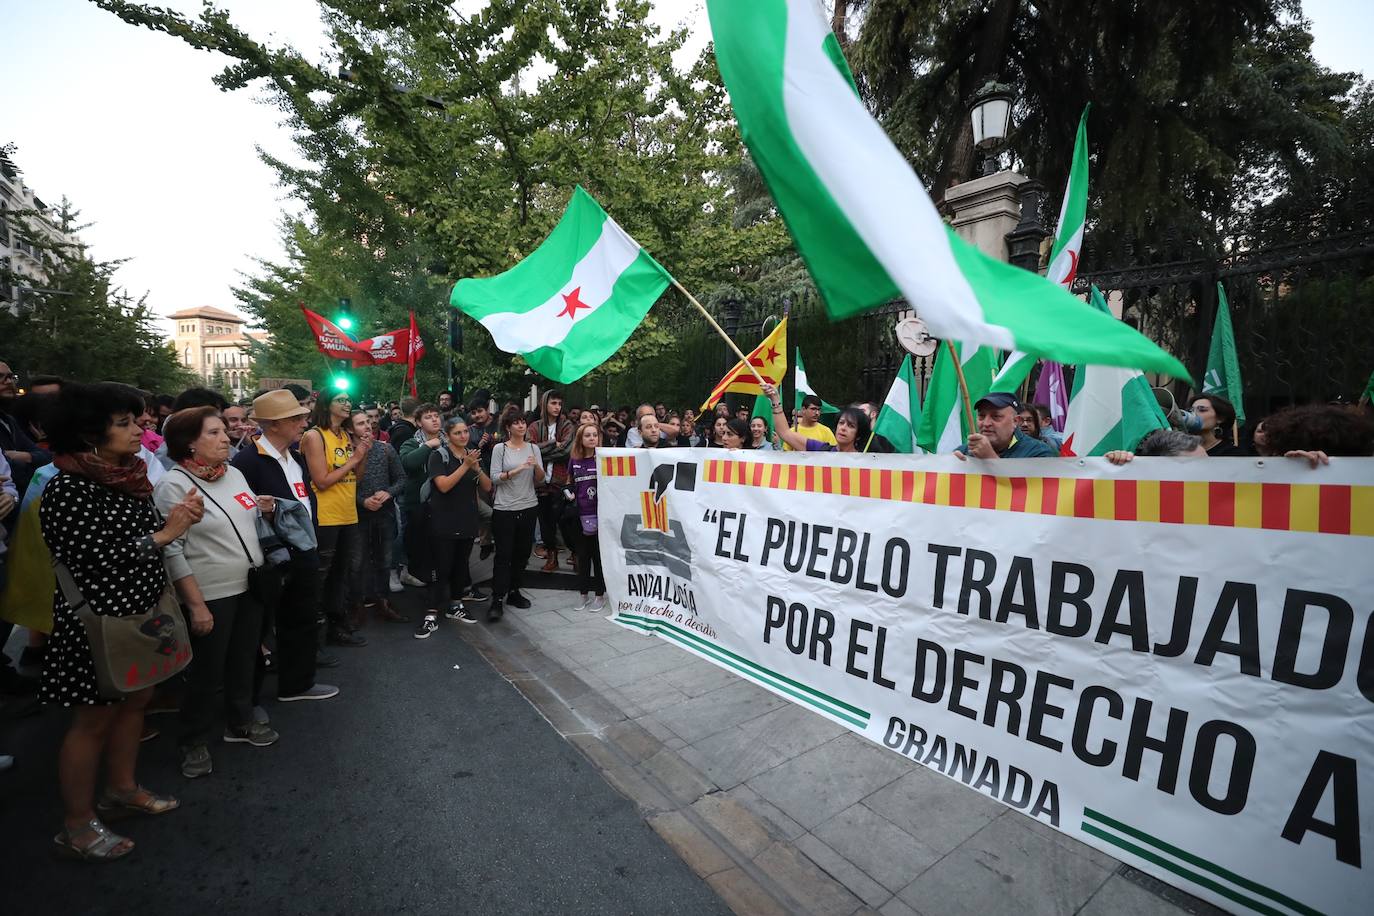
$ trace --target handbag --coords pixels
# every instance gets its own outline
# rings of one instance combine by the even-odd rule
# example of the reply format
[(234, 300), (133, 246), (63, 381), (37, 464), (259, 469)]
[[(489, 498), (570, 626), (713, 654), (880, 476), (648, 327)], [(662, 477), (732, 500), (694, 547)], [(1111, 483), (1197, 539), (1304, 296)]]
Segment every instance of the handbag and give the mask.
[(53, 565), (56, 582), (64, 599), (83, 624), (91, 649), (99, 694), (104, 698), (117, 699), (167, 680), (186, 668), (193, 657), (188, 630), (173, 585), (168, 581), (155, 607), (143, 613), (119, 617), (97, 614), (82, 595), (68, 568), (58, 560)]
[[(196, 486), (207, 500), (225, 515), (241, 546), (249, 563), (249, 568), (247, 576), (248, 592), (265, 607), (271, 607), (277, 594), (280, 578), (275, 571), (265, 566), (254, 566), (252, 556), (242, 536), (232, 518), (201, 484), (193, 476), (182, 469), (175, 469), (181, 473)], [(268, 550), (264, 549), (264, 558)]]
[(580, 515), (582, 534), (590, 536), (598, 534), (598, 516), (592, 516)]

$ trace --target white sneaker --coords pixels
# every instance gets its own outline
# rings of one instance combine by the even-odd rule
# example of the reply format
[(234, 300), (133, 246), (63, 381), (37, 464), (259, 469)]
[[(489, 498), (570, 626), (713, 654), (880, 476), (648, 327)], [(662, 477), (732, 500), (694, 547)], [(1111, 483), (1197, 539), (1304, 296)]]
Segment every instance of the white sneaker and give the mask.
[(592, 605), (592, 600), (590, 596), (586, 594), (581, 594), (580, 604), (573, 610), (580, 611), (586, 611), (590, 609)]
[(391, 569), (389, 576), (389, 591), (392, 593), (399, 593), (403, 591), (404, 586), (400, 578), (399, 571), (395, 569)]
[(403, 569), (399, 575), (399, 580), (404, 586), (417, 587), (425, 587), (426, 583), (420, 580), (411, 574), (408, 569)]
[(606, 607), (606, 595), (597, 595), (588, 610), (595, 612), (604, 610)]

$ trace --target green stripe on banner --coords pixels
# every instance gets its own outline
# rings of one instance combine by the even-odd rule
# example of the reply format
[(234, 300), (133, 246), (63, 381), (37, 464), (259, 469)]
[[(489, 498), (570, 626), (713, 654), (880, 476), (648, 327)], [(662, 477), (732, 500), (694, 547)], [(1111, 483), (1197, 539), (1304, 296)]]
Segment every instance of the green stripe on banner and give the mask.
[[(1084, 808), (1085, 817), (1117, 830), (1255, 893), (1268, 898), (1307, 916), (1323, 916), (1319, 911), (1296, 900), (1131, 826), (1089, 808)], [(1265, 903), (1249, 899), (1235, 890), (1189, 870), (1178, 864), (1105, 831), (1085, 820), (1082, 826), (1084, 831), (1163, 867), (1193, 882), (1211, 889), (1230, 899), (1263, 913), (1284, 915), (1283, 911), (1274, 908)]]
[[(871, 717), (870, 713), (760, 665), (753, 661), (714, 644), (696, 634), (665, 621), (618, 612), (614, 621), (652, 633), (661, 633), (752, 679), (779, 690), (805, 703), (863, 729), (867, 728)], [(837, 708), (831, 709), (821, 703), (818, 699)], [(763, 678), (779, 682), (771, 683)]]

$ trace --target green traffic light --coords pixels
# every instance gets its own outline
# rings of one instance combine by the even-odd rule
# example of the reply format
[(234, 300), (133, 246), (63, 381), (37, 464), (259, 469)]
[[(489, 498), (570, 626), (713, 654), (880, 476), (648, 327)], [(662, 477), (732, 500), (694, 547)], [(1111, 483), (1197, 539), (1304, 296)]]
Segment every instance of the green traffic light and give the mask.
[(351, 380), (345, 376), (336, 376), (333, 381), (333, 385), (338, 391), (347, 392), (351, 387)]
[(336, 325), (343, 330), (347, 331), (352, 329), (353, 325), (353, 322), (351, 318), (347, 316), (340, 316), (336, 322)]

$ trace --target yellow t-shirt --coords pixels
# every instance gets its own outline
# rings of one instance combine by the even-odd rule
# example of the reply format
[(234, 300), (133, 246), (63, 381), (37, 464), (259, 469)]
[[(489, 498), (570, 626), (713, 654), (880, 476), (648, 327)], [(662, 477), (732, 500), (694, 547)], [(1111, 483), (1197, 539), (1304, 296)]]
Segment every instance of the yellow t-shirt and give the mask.
[[(316, 492), (318, 509), (317, 524), (321, 526), (337, 526), (358, 523), (356, 496), (357, 477), (355, 471), (349, 471), (345, 477), (327, 489), (321, 490), (312, 483), (312, 487)], [(326, 463), (331, 470), (339, 469), (353, 457), (354, 449), (347, 435), (341, 431), (336, 433), (321, 427), (315, 427), (323, 439)]]
[[(833, 446), (837, 446), (837, 442), (832, 431), (826, 426), (818, 422), (809, 428), (798, 425), (795, 431), (806, 438)], [(794, 450), (784, 443), (784, 450)]]

